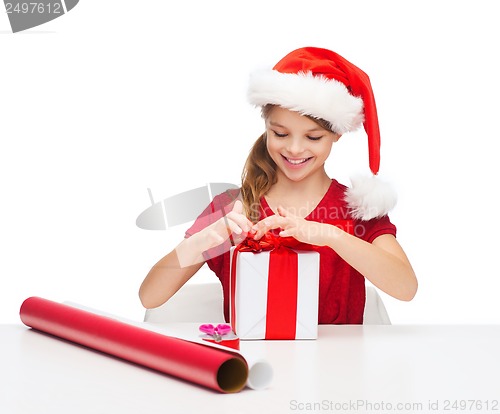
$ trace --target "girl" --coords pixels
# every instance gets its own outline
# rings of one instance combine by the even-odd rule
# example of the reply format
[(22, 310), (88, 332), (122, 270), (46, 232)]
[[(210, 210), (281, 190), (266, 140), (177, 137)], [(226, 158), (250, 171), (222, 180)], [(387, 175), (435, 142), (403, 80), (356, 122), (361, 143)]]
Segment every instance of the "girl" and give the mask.
[[(320, 253), (319, 324), (362, 323), (365, 300), (365, 278), (386, 293), (401, 300), (411, 300), (417, 291), (417, 280), (408, 259), (395, 237), (397, 230), (386, 215), (396, 200), (378, 180), (380, 140), (375, 103), (368, 75), (333, 51), (309, 47), (296, 50), (287, 55), (271, 70), (255, 72), (250, 80), (249, 102), (262, 107), (265, 131), (252, 148), (243, 170), (241, 190), (231, 190), (217, 196), (186, 233), (185, 240), (151, 269), (140, 289), (140, 297), (145, 308), (157, 307), (167, 300), (206, 262), (219, 278), (223, 286), (225, 318), (229, 320), (229, 248), (248, 236), (259, 240), (267, 231), (296, 238), (306, 248), (312, 248)], [(328, 176), (324, 165), (334, 144), (345, 133), (359, 128), (363, 124), (368, 136), (370, 168), (375, 176), (363, 181), (355, 181), (352, 188), (347, 188)]]

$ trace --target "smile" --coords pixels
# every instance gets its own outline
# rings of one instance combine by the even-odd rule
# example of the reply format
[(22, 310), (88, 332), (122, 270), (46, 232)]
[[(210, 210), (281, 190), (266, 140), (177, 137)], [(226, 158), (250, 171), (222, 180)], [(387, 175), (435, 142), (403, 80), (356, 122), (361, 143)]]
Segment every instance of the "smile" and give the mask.
[(296, 159), (286, 157), (282, 155), (283, 158), (290, 164), (294, 166), (296, 166), (304, 164), (312, 158), (313, 157), (303, 158), (294, 158)]

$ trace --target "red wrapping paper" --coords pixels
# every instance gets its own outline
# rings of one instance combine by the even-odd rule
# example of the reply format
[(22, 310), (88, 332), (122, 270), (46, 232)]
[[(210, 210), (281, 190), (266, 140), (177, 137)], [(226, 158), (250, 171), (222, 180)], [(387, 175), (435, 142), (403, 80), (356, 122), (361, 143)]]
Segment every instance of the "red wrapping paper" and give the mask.
[(240, 354), (167, 336), (73, 307), (37, 297), (31, 297), (24, 301), (20, 310), (20, 316), (23, 323), (30, 327), (155, 370), (225, 393), (238, 392), (245, 386), (248, 375), (248, 366), (246, 361)]

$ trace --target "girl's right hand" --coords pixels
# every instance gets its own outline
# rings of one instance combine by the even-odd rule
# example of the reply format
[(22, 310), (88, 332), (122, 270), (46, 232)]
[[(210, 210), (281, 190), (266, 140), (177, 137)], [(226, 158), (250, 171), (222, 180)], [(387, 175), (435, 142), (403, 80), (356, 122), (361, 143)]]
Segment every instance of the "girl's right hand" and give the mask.
[(240, 200), (236, 200), (232, 210), (226, 215), (207, 227), (202, 231), (206, 238), (207, 246), (207, 250), (223, 243), (233, 234), (233, 237), (238, 240), (243, 240), (249, 232), (253, 233), (252, 229), (253, 223), (243, 214), (243, 205)]
[(181, 268), (189, 266), (206, 261), (212, 254), (219, 255), (231, 249), (231, 243), (227, 243), (227, 250), (225, 245), (223, 250), (219, 249), (215, 252), (211, 252), (207, 254), (207, 250), (223, 245), (233, 234), (233, 240), (238, 243), (247, 237), (247, 233), (255, 234), (251, 230), (253, 223), (244, 215), (242, 201), (236, 200), (231, 211), (202, 230), (185, 239), (177, 246), (176, 251), (178, 263)]

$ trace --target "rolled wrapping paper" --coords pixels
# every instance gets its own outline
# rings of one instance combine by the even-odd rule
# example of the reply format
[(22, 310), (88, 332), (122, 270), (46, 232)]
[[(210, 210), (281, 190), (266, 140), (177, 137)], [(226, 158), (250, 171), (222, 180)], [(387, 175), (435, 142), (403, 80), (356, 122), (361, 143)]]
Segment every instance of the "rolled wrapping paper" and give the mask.
[[(181, 329), (177, 329), (170, 327), (165, 327), (160, 325), (134, 321), (95, 309), (89, 307), (75, 302), (64, 302), (66, 305), (114, 319), (129, 324), (172, 337), (181, 339), (224, 350), (228, 344), (220, 343), (213, 341), (207, 341), (203, 335), (194, 335), (192, 330)], [(274, 373), (272, 367), (267, 360), (258, 356), (246, 354), (242, 357), (246, 360), (248, 368), (248, 374), (246, 386), (252, 389), (257, 390), (265, 389), (271, 384)], [(239, 348), (239, 342), (237, 347), (233, 344), (228, 347), (236, 349)]]
[(149, 368), (225, 393), (239, 392), (245, 385), (248, 377), (248, 365), (242, 355), (229, 350), (203, 345), (178, 338), (168, 336), (74, 307), (37, 297), (31, 297), (24, 301), (20, 310), (20, 316), (23, 323), (30, 327)]

